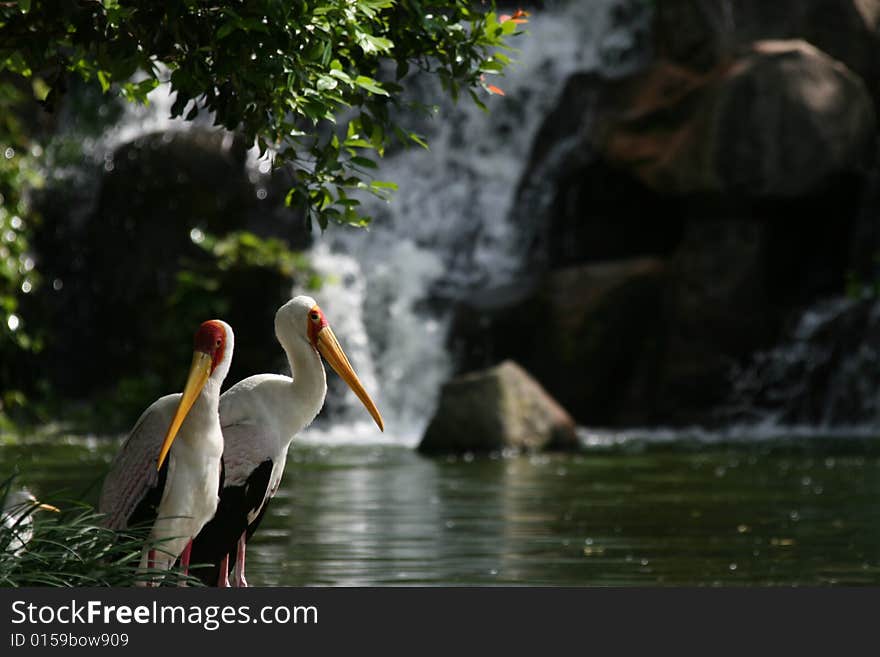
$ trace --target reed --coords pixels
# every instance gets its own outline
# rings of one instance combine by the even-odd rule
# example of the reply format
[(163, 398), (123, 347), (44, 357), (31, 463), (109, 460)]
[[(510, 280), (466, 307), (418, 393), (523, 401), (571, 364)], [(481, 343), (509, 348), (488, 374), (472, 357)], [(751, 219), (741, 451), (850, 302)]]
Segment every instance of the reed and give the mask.
[[(0, 587), (44, 586), (61, 587), (127, 587), (153, 580), (163, 586), (200, 585), (197, 579), (182, 575), (179, 571), (142, 571), (138, 569), (141, 552), (145, 547), (161, 548), (148, 542), (149, 526), (142, 526), (123, 531), (110, 530), (102, 525), (102, 516), (90, 506), (81, 502), (71, 502), (59, 505), (62, 511), (56, 514), (39, 511), (32, 505), (21, 512), (12, 523), (0, 523)], [(0, 483), (0, 507), (5, 507), (5, 501), (14, 485), (11, 477)]]

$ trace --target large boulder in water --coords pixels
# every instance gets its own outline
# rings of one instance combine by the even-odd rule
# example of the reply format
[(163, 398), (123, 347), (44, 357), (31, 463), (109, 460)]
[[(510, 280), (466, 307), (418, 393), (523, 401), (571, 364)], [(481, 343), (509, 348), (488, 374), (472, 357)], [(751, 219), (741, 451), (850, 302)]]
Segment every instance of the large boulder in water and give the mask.
[(419, 446), (421, 452), (491, 451), (511, 448), (532, 450), (543, 449), (571, 449), (578, 445), (575, 424), (570, 415), (533, 379), (518, 365), (511, 361), (506, 361), (495, 367), (462, 376), (446, 383), (441, 391), (440, 402)]

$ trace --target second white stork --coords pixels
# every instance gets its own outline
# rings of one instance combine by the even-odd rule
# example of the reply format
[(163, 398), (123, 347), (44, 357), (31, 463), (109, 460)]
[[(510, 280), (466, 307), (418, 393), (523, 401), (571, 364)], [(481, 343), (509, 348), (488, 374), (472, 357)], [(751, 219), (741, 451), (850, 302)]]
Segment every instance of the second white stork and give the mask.
[(38, 510), (43, 510), (59, 512), (57, 507), (37, 501), (35, 497), (27, 489), (17, 489), (9, 492), (3, 501), (2, 510), (0, 514), (0, 526), (5, 534), (5, 549), (14, 555), (19, 556), (33, 536), (33, 521), (32, 514)]
[(140, 417), (117, 455), (105, 480), (99, 502), (99, 511), (106, 514), (106, 524), (113, 529), (121, 529), (147, 522), (151, 523), (150, 548), (144, 548), (139, 569), (170, 569), (179, 557), (184, 574), (188, 568), (192, 540), (216, 512), (221, 479), (223, 440), (218, 412), (221, 385), (230, 367), (234, 345), (234, 336), (230, 325), (218, 320), (204, 322), (195, 334), (193, 359), (183, 393), (167, 395), (154, 402)]
[(193, 543), (192, 564), (210, 564), (214, 567), (193, 571), (207, 585), (227, 586), (229, 570), (234, 568), (233, 585), (247, 586), (244, 574), (246, 544), (259, 524), (281, 481), (289, 447), (294, 436), (311, 423), (323, 406), (327, 388), (322, 356), (354, 392), (382, 431), (384, 427), (381, 415), (360, 381), (316, 301), (309, 296), (298, 296), (283, 305), (276, 313), (275, 322), (276, 337), (287, 355), (293, 377), (265, 374), (249, 377), (234, 385), (221, 396), (220, 415), (224, 439), (224, 483), (216, 515), (204, 528)]

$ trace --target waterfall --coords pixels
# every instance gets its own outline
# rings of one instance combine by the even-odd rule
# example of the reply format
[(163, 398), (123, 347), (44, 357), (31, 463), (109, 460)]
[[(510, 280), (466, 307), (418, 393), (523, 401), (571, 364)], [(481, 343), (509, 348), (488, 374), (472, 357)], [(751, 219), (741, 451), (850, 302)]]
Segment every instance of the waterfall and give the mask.
[[(491, 112), (484, 112), (468, 100), (442, 103), (434, 120), (420, 122), (419, 130), (427, 136), (430, 152), (416, 147), (395, 153), (382, 161), (376, 178), (395, 181), (400, 187), (390, 204), (377, 199), (361, 199), (373, 222), (368, 231), (335, 227), (318, 238), (312, 252), (313, 265), (331, 278), (318, 295), (332, 323), (345, 322), (339, 333), (356, 369), (365, 374), (365, 383), (385, 416), (389, 437), (406, 445), (417, 442), (434, 408), (439, 388), (452, 371), (446, 340), (451, 303), (469, 294), (512, 283), (524, 264), (516, 227), (509, 221), (518, 183), (528, 159), (533, 139), (544, 116), (553, 107), (569, 74), (600, 69), (607, 75), (620, 75), (633, 67), (633, 59), (626, 54), (635, 49), (629, 16), (618, 16), (620, 8), (635, 5), (617, 0), (561, 3), (532, 13), (527, 26), (528, 34), (516, 40), (515, 65), (497, 83), (507, 95), (483, 98)], [(343, 408), (328, 400), (333, 412), (325, 413), (308, 435), (321, 440), (355, 440), (369, 430), (369, 419), (351, 392), (346, 394)], [(436, 102), (441, 96), (439, 88), (421, 81), (424, 102)], [(643, 12), (635, 22), (647, 20)]]
[(729, 407), (723, 410), (730, 420), (770, 427), (811, 426), (818, 434), (843, 432), (849, 435), (875, 432), (880, 420), (880, 355), (877, 346), (880, 335), (880, 301), (870, 296), (863, 298), (836, 297), (819, 301), (804, 311), (787, 336), (773, 348), (753, 355), (747, 365), (733, 372), (734, 389)]

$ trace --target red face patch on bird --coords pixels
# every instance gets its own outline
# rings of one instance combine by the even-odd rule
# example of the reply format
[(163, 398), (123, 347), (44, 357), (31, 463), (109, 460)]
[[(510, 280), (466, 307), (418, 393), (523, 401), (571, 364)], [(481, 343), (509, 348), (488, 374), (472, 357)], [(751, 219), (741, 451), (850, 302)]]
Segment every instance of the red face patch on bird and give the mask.
[(329, 325), (321, 309), (317, 305), (312, 307), (308, 315), (308, 338), (313, 347), (317, 348), (318, 333), (325, 327)]
[(214, 320), (210, 320), (203, 323), (197, 331), (194, 340), (194, 349), (212, 356), (212, 372), (219, 364), (223, 359), (226, 343), (226, 332), (223, 326), (219, 321)]

